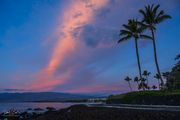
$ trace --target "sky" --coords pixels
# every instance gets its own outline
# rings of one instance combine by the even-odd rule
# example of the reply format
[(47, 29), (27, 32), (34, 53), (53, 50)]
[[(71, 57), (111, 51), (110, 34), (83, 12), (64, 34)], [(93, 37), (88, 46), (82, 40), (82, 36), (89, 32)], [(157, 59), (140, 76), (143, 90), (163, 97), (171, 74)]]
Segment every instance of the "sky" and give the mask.
[[(0, 92), (40, 92), (49, 91), (53, 92), (88, 93), (107, 93), (111, 94), (116, 93), (121, 93), (129, 91), (128, 85), (124, 79), (127, 76), (133, 77), (138, 76), (138, 72), (134, 41), (133, 39), (121, 44), (117, 44), (119, 37), (119, 30), (122, 29), (122, 25), (127, 23), (128, 19), (134, 18), (141, 20), (142, 18), (138, 11), (148, 4), (160, 4), (162, 9), (168, 14), (172, 16), (172, 19), (165, 21), (157, 26), (156, 37), (158, 59), (160, 68), (162, 72), (169, 71), (175, 63), (174, 58), (180, 51), (180, 0), (94, 0), (0, 0), (0, 84)], [(156, 73), (156, 69), (154, 61), (152, 41), (143, 39), (138, 41), (142, 68), (151, 72), (151, 84), (157, 84), (157, 81), (153, 79), (153, 75)], [(136, 89), (136, 84), (132, 83), (134, 91)]]

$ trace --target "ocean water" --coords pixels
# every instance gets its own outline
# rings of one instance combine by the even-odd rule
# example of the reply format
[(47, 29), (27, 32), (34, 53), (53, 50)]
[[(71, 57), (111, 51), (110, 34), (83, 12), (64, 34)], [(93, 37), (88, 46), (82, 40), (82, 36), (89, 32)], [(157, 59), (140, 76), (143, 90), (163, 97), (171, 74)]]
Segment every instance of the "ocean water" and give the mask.
[(21, 112), (25, 111), (29, 108), (33, 108), (32, 109), (36, 108), (40, 108), (45, 109), (47, 107), (52, 107), (58, 109), (66, 108), (72, 106), (70, 105), (80, 104), (78, 103), (67, 103), (51, 102), (42, 102), (44, 103), (38, 102), (24, 102), (22, 103), (0, 103), (0, 113), (5, 112), (11, 109), (15, 109)]

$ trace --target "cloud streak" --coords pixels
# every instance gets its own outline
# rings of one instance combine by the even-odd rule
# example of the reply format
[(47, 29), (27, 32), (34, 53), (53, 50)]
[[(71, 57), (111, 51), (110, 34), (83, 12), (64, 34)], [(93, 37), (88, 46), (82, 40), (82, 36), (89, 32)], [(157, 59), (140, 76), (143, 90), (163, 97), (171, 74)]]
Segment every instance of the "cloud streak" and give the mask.
[[(51, 57), (47, 66), (38, 73), (35, 77), (36, 77), (32, 84), (31, 89), (36, 90), (49, 90), (53, 88), (55, 86), (63, 84), (67, 81), (71, 74), (73, 68), (68, 68), (65, 72), (64, 70), (62, 75), (56, 75), (56, 71), (63, 66), (64, 63), (66, 58), (76, 51), (78, 41), (75, 41), (81, 36), (77, 35), (76, 39), (72, 32), (79, 27), (83, 26), (92, 22), (94, 17), (95, 11), (102, 8), (103, 7), (107, 4), (107, 0), (82, 0), (78, 0), (76, 1), (71, 1), (70, 5), (63, 11), (65, 11), (63, 17), (62, 16), (63, 21), (60, 26), (59, 25), (56, 34), (58, 35), (58, 39), (54, 49)], [(80, 35), (81, 31), (79, 31)]]
[(61, 35), (59, 36), (57, 44), (54, 50), (51, 58), (47, 68), (46, 68), (48, 72), (50, 75), (54, 73), (61, 64), (63, 64), (63, 61), (66, 56), (74, 51), (75, 51), (76, 45), (75, 37), (73, 36), (71, 31), (79, 27), (89, 23), (92, 21), (94, 12), (94, 9), (98, 9), (102, 7), (106, 4), (105, 0), (101, 0), (95, 1), (97, 0), (91, 0), (93, 1), (89, 2), (85, 0), (80, 0), (76, 1), (73, 1), (67, 10), (65, 10), (66, 12), (64, 13), (62, 26), (59, 27), (57, 33), (61, 33)]

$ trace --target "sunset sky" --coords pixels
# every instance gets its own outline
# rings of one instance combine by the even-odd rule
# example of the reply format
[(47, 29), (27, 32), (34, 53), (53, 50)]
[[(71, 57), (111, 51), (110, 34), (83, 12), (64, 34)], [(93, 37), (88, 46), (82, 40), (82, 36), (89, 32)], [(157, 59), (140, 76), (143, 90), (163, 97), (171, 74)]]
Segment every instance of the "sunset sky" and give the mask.
[[(140, 20), (142, 16), (138, 12), (138, 10), (148, 4), (159, 3), (166, 13), (171, 15), (172, 19), (164, 22), (158, 25), (156, 34), (157, 42), (157, 49), (159, 64), (162, 72), (169, 71), (175, 62), (174, 57), (180, 53), (180, 0), (0, 0), (0, 92), (36, 92), (49, 91), (60, 92), (83, 93), (119, 93), (128, 91), (129, 89), (124, 79), (127, 76), (133, 77), (138, 75), (138, 71), (135, 50), (134, 41), (130, 40), (118, 45), (117, 42), (119, 38), (119, 31), (122, 27), (122, 24), (126, 24), (128, 19), (132, 18), (136, 18)], [(156, 72), (154, 61), (152, 43), (150, 40), (139, 40), (140, 56), (143, 70), (146, 69), (152, 73), (151, 79)], [(150, 84), (155, 84), (158, 82), (152, 79)]]

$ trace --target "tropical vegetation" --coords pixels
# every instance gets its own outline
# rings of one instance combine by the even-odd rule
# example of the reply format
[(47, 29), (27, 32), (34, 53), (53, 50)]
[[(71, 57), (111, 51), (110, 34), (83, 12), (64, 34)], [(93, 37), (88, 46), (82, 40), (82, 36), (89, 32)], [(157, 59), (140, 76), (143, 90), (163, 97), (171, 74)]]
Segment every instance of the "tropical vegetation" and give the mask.
[(180, 98), (180, 90), (166, 91), (167, 92), (161, 91), (153, 90), (151, 91), (140, 91), (132, 92), (116, 95), (112, 95), (108, 97), (107, 102), (109, 104), (137, 104), (135, 105), (139, 104), (154, 105), (180, 105), (179, 96)]
[(127, 76), (125, 79), (125, 81), (127, 81), (129, 85), (130, 91), (132, 91), (131, 83), (130, 82), (132, 79)]
[(128, 40), (132, 38), (136, 41), (135, 42), (136, 53), (138, 65), (139, 73), (140, 81), (141, 79), (142, 88), (145, 89), (144, 84), (144, 82), (142, 80), (142, 74), (140, 60), (138, 46), (138, 40), (141, 38), (151, 39), (151, 37), (144, 34), (143, 33), (144, 29), (145, 31), (145, 26), (141, 24), (141, 23), (134, 19), (130, 20), (132, 19), (128, 20), (128, 24), (126, 26), (125, 24), (123, 25), (124, 29), (120, 30), (120, 33), (121, 39), (117, 42), (120, 43), (124, 41)]
[(176, 63), (170, 72), (166, 72), (163, 74), (166, 79), (167, 80), (166, 85), (169, 90), (173, 90), (180, 89), (180, 53), (175, 59), (177, 62)]
[(162, 10), (159, 10), (160, 5), (156, 5), (152, 4), (152, 5), (145, 6), (145, 9), (144, 10), (142, 9), (138, 11), (142, 14), (143, 18), (142, 20), (143, 24), (145, 24), (147, 29), (149, 29), (151, 33), (153, 44), (154, 54), (154, 58), (157, 70), (157, 74), (159, 74), (159, 77), (161, 81), (160, 85), (163, 86), (164, 84), (164, 82), (162, 78), (158, 62), (157, 58), (156, 45), (155, 33), (157, 28), (156, 27), (158, 24), (166, 20), (166, 19), (170, 19), (171, 17), (170, 15), (164, 14), (166, 13)]
[[(133, 19), (129, 19), (127, 24), (123, 24), (123, 29), (120, 30), (120, 35), (119, 33), (120, 39), (118, 42), (119, 43), (132, 39), (134, 39), (135, 43), (135, 48), (137, 60), (138, 69), (139, 73), (139, 77), (135, 77), (134, 80), (134, 82), (136, 82), (139, 90), (143, 89), (144, 90), (156, 89), (158, 87), (155, 85), (150, 86), (148, 77), (150, 76), (151, 72), (147, 71), (149, 70), (144, 70), (142, 74), (142, 69), (140, 59), (138, 43), (139, 39), (147, 39), (151, 41), (152, 41), (154, 54), (154, 59), (157, 71), (157, 72), (154, 77), (156, 79), (157, 79), (159, 89), (165, 89), (170, 86), (173, 88), (179, 88), (174, 84), (180, 84), (177, 79), (176, 82), (171, 82), (176, 80), (175, 79), (175, 78), (169, 76), (173, 76), (175, 75), (179, 77), (178, 66), (171, 71), (171, 75), (169, 72), (163, 73), (161, 74), (160, 68), (158, 62), (157, 55), (156, 38), (155, 38), (157, 27), (158, 24), (166, 20), (171, 18), (171, 16), (166, 14), (165, 13), (163, 10), (160, 10), (160, 5), (156, 5), (152, 4), (153, 5), (146, 5), (144, 9), (140, 9), (139, 12), (142, 15), (142, 19), (141, 20)], [(126, 79), (130, 77), (126, 77), (125, 80), (128, 81), (129, 86), (132, 91), (132, 86), (131, 88), (130, 81), (133, 79)], [(167, 82), (167, 84), (166, 85), (163, 79), (164, 78)], [(175, 58), (178, 60), (180, 58), (180, 54), (179, 57)], [(179, 65), (180, 61), (178, 64)]]

